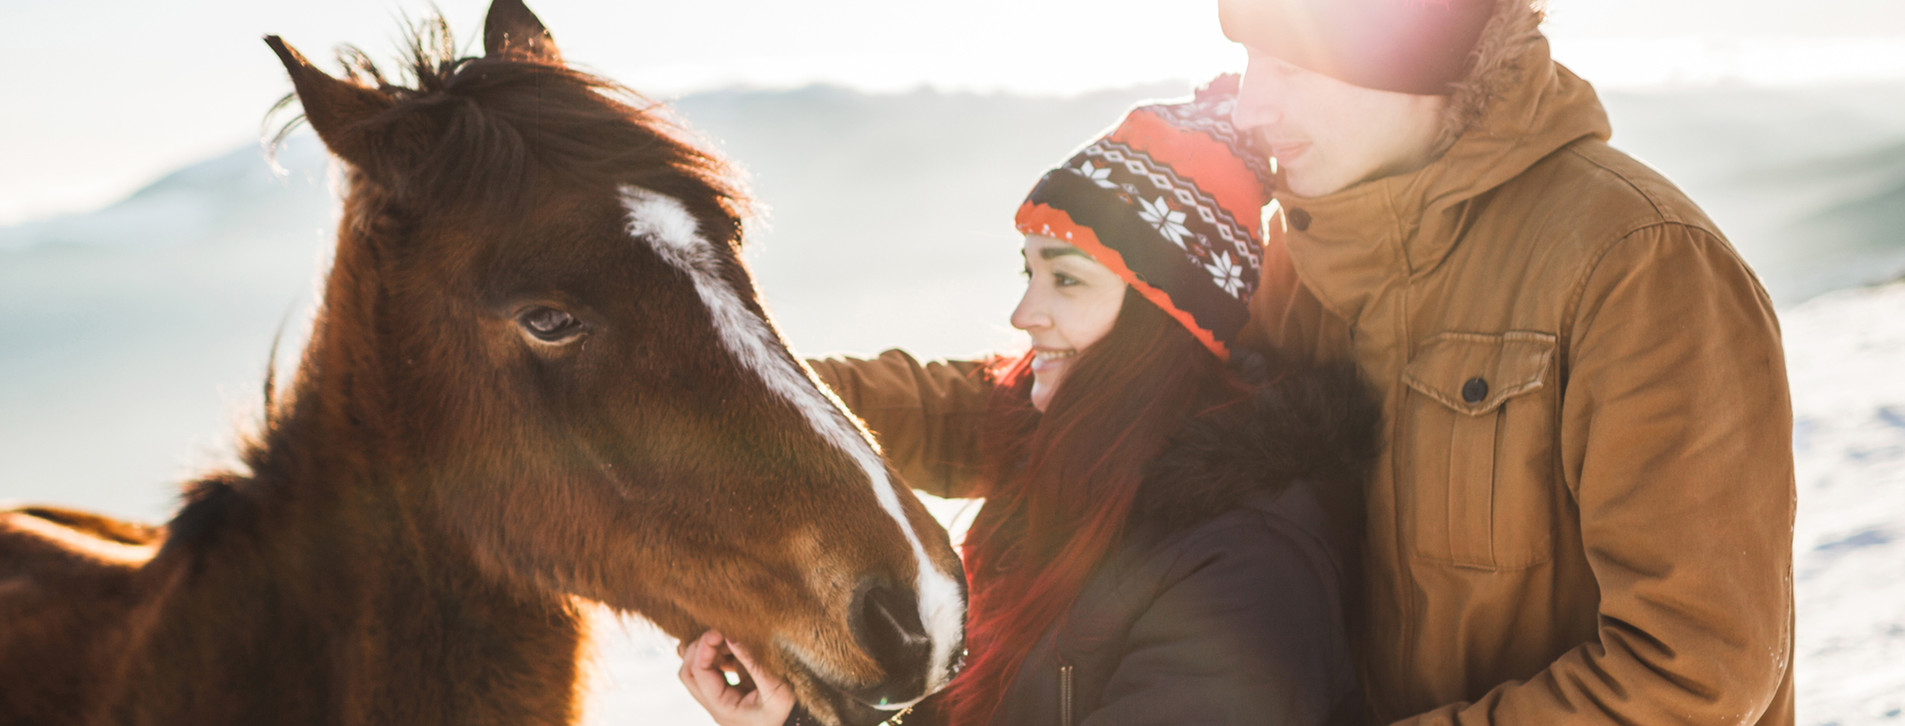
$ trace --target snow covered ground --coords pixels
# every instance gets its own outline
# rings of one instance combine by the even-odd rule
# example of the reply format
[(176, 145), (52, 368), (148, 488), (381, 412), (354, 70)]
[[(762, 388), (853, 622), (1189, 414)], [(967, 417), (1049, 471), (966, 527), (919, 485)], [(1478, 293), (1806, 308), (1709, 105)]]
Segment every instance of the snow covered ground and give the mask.
[(1795, 583), (1798, 613), (1797, 684), (1802, 725), (1905, 724), (1905, 282), (1886, 286), (1829, 293), (1788, 311), (1782, 317), (1795, 411), (1795, 446), (1799, 506), (1795, 534)]

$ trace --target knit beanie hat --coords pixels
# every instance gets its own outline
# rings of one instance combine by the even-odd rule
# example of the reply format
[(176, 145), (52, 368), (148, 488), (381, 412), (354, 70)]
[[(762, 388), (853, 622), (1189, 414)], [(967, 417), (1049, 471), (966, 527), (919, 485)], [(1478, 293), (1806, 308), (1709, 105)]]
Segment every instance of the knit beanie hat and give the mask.
[(1220, 359), (1228, 360), (1232, 343), (1248, 317), (1248, 303), (1258, 284), (1261, 259), (1261, 208), (1270, 202), (1271, 173), (1266, 156), (1230, 123), (1239, 79), (1227, 74), (1197, 92), (1191, 101), (1138, 106), (1110, 131), (1043, 176), (1017, 211), (1017, 230), (1064, 240), (1086, 252), (1183, 325)]
[(1484, 25), (1493, 14), (1497, 2), (1527, 2), (1523, 0), (1220, 0), (1219, 9), (1223, 31), (1231, 40), (1295, 65), (1360, 87), (1421, 95), (1451, 94), (1451, 84), (1463, 79)]

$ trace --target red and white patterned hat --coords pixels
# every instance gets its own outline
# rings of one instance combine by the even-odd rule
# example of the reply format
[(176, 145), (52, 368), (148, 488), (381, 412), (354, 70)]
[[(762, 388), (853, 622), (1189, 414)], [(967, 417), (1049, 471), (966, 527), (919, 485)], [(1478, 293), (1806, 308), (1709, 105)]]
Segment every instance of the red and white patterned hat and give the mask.
[(1199, 91), (1190, 101), (1144, 105), (1131, 110), (1118, 125), (1042, 177), (1016, 213), (1016, 226), (1021, 233), (1044, 235), (1070, 242), (1119, 275), (1138, 292), (1188, 328), (1196, 338), (1220, 358), (1229, 359), (1229, 347), (1248, 318), (1248, 303), (1257, 286), (1262, 253), (1261, 209), (1271, 201), (1271, 171), (1266, 157), (1229, 120), (1236, 98), (1237, 76), (1226, 74)]

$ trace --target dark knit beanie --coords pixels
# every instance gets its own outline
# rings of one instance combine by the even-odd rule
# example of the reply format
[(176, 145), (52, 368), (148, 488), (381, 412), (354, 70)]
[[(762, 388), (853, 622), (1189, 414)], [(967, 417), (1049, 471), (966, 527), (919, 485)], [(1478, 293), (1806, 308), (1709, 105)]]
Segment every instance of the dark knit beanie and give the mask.
[(1223, 31), (1231, 40), (1295, 65), (1360, 87), (1423, 95), (1450, 94), (1452, 84), (1463, 79), (1484, 25), (1493, 14), (1496, 0), (1220, 0), (1219, 9)]
[(1237, 77), (1227, 74), (1199, 91), (1191, 101), (1137, 106), (1118, 125), (1043, 176), (1016, 213), (1018, 231), (1063, 239), (1086, 252), (1183, 325), (1222, 360), (1248, 317), (1248, 302), (1258, 283), (1261, 260), (1261, 209), (1271, 201), (1268, 156), (1254, 149), (1247, 136), (1237, 132), (1229, 119), (1236, 100)]

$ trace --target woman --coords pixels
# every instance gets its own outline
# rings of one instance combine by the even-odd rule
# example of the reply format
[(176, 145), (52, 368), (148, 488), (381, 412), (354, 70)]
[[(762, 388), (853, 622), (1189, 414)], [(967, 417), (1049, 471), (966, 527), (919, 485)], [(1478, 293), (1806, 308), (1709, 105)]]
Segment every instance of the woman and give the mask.
[[(1011, 323), (1031, 336), (1031, 351), (996, 368), (982, 449), (986, 472), (971, 495), (987, 498), (963, 545), (971, 591), (968, 665), (944, 693), (931, 697), (904, 717), (904, 724), (1245, 723), (1290, 724), (1348, 723), (1361, 708), (1345, 633), (1355, 550), (1360, 470), (1373, 454), (1376, 410), (1349, 369), (1308, 370), (1236, 349), (1260, 259), (1259, 210), (1267, 201), (1268, 168), (1228, 124), (1235, 81), (1221, 79), (1188, 103), (1145, 105), (1039, 182), (1017, 214), (1028, 282)], [(713, 632), (684, 647), (683, 682), (723, 725), (800, 723), (804, 717), (784, 686)], [(721, 672), (730, 654), (753, 680), (729, 687)], [(852, 372), (822, 371), (836, 381), (851, 381)]]

